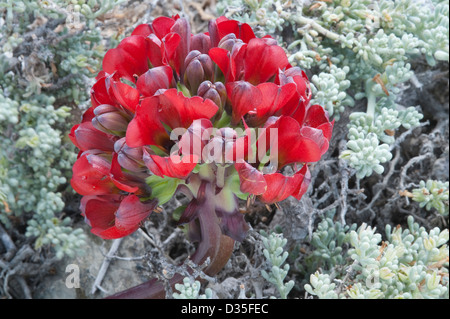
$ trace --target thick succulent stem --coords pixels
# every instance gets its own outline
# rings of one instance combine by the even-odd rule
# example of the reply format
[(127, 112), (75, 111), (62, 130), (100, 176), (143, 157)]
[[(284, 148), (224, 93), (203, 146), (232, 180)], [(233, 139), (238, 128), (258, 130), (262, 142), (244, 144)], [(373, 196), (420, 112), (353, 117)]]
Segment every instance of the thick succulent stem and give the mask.
[(376, 93), (373, 91), (375, 82), (373, 82), (371, 78), (366, 82), (365, 89), (366, 87), (367, 103), (367, 109), (366, 113), (373, 118), (374, 118), (376, 105)]
[(211, 276), (214, 275), (223, 268), (230, 257), (234, 246), (234, 241), (229, 237), (222, 234), (222, 231), (219, 225), (219, 220), (215, 211), (215, 185), (211, 183), (206, 183), (205, 186), (204, 201), (200, 207), (199, 205), (198, 219), (200, 226), (202, 238), (194, 254), (191, 258), (197, 264), (201, 264), (205, 262), (208, 257), (212, 260), (205, 270), (205, 273)]
[[(234, 240), (227, 236), (223, 235), (219, 224), (219, 220), (215, 211), (215, 184), (206, 182), (204, 184), (204, 194), (202, 194), (201, 204), (198, 207), (198, 220), (201, 232), (201, 239), (195, 252), (190, 258), (195, 264), (203, 264), (209, 257), (210, 261), (204, 272), (207, 276), (215, 276), (225, 265), (231, 256), (234, 246)], [(108, 299), (161, 299), (165, 298), (165, 293), (164, 284), (156, 279), (151, 280), (106, 298)], [(184, 276), (180, 274), (176, 274), (168, 281), (172, 287), (178, 283), (182, 283)]]

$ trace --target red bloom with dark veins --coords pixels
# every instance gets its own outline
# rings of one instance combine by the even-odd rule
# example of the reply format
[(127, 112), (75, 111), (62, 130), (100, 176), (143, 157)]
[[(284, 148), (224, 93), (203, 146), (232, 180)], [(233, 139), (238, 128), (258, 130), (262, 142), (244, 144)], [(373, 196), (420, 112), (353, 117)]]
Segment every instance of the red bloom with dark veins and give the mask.
[(307, 190), (310, 178), (309, 163), (319, 161), (328, 149), (334, 123), (321, 105), (311, 105), (310, 83), (304, 71), (289, 64), (285, 51), (269, 36), (258, 38), (249, 25), (222, 17), (210, 22), (206, 33), (192, 34), (188, 20), (177, 15), (172, 17), (159, 17), (149, 24), (141, 24), (115, 48), (109, 50), (104, 57), (101, 69), (91, 90), (91, 107), (84, 114), (81, 123), (74, 126), (68, 136), (81, 152), (73, 168), (72, 187), (82, 195), (81, 210), (93, 233), (105, 239), (119, 238), (133, 233), (158, 205), (163, 205), (179, 190), (191, 201), (177, 222), (187, 228), (190, 240), (199, 241), (195, 254), (190, 258), (197, 263), (202, 263), (210, 256), (211, 262), (206, 271), (212, 275), (223, 266), (231, 253), (233, 240), (243, 240), (249, 227), (239, 209), (240, 200), (256, 198), (266, 204), (278, 203), (290, 196), (300, 199)]
[(135, 195), (131, 194), (126, 196), (115, 194), (107, 195), (94, 195), (84, 196), (81, 201), (81, 211), (87, 222), (92, 228), (92, 233), (104, 239), (113, 239), (123, 237), (129, 235), (137, 230), (141, 222), (150, 215), (157, 204), (156, 200), (147, 202), (143, 202)]

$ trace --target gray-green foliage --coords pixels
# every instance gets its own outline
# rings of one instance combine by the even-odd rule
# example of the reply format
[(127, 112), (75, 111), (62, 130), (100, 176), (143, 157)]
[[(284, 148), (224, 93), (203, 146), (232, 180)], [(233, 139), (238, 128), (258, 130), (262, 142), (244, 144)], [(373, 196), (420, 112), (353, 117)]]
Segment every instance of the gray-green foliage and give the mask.
[(435, 180), (429, 180), (425, 181), (420, 181), (419, 187), (412, 190), (412, 199), (417, 202), (419, 202), (420, 207), (425, 207), (426, 210), (436, 209), (439, 214), (446, 216), (448, 216), (449, 212), (449, 182), (443, 182)]
[[(435, 228), (429, 231), (415, 223), (413, 217), (409, 215), (407, 230), (400, 227), (393, 228), (388, 224), (386, 228), (386, 240), (382, 242), (382, 236), (374, 228), (363, 224), (355, 230), (355, 226), (346, 230), (338, 225), (339, 232), (332, 232), (335, 227), (331, 219), (325, 220), (314, 235), (318, 240), (312, 243), (318, 249), (323, 249), (323, 243), (340, 241), (350, 247), (342, 252), (342, 256), (337, 259), (329, 256), (333, 268), (323, 268), (310, 275), (310, 282), (305, 285), (305, 290), (312, 295), (322, 298), (352, 298), (356, 299), (395, 298), (448, 298), (449, 281), (448, 276), (448, 245), (449, 233), (448, 229), (442, 230)], [(328, 228), (334, 239), (322, 239)], [(328, 257), (322, 253), (314, 256), (315, 259)]]
[(58, 258), (68, 255), (72, 256), (85, 245), (85, 235), (81, 229), (73, 229), (71, 219), (62, 214), (65, 204), (62, 193), (70, 180), (71, 167), (76, 157), (76, 153), (67, 136), (71, 124), (69, 120), (71, 108), (63, 105), (75, 106), (89, 101), (88, 89), (94, 70), (98, 70), (100, 58), (104, 53), (99, 28), (95, 26), (95, 18), (109, 10), (121, 1), (104, 0), (74, 1), (30, 1), (26, 0), (14, 1), (8, 0), (0, 3), (0, 221), (8, 227), (14, 226), (11, 221), (14, 216), (27, 223), (26, 235), (36, 238), (35, 249), (47, 245), (54, 248)]
[[(281, 33), (286, 36), (278, 39), (288, 44), (289, 62), (306, 69), (316, 69), (316, 75), (312, 76), (311, 81), (314, 95), (312, 102), (324, 106), (334, 118), (339, 119), (341, 113), (348, 107), (354, 106), (355, 100), (367, 99), (367, 111), (351, 119), (349, 126), (349, 145), (343, 156), (356, 171), (358, 179), (369, 176), (374, 172), (383, 173), (383, 164), (391, 159), (389, 147), (395, 138), (378, 133), (385, 127), (392, 127), (392, 131), (401, 126), (408, 129), (417, 126), (423, 115), (412, 107), (406, 108), (397, 104), (402, 85), (411, 79), (414, 73), (411, 69), (411, 63), (422, 56), (431, 67), (440, 61), (449, 61), (449, 0), (377, 0), (290, 1), (286, 0), (221, 0), (218, 4), (218, 13), (246, 22), (261, 25), (268, 34), (288, 28), (293, 31)], [(387, 110), (392, 110), (389, 117), (383, 117)], [(359, 126), (363, 120), (367, 125)], [(371, 151), (373, 156), (366, 156)], [(357, 135), (353, 129), (357, 129)]]
[(201, 285), (199, 281), (190, 279), (188, 276), (183, 279), (183, 284), (176, 284), (175, 289), (179, 291), (172, 294), (173, 298), (178, 299), (212, 299), (212, 291), (209, 287), (205, 289), (205, 294), (200, 294)]
[(311, 238), (311, 243), (314, 248), (310, 255), (306, 257), (304, 265), (297, 265), (300, 270), (305, 273), (321, 268), (321, 269), (330, 270), (337, 266), (343, 265), (347, 262), (344, 258), (344, 253), (349, 241), (349, 237), (348, 233), (356, 229), (356, 224), (350, 225), (343, 225), (339, 222), (334, 222), (330, 216), (329, 218), (324, 218), (318, 225)]
[(263, 251), (269, 270), (268, 272), (263, 269), (260, 274), (269, 282), (273, 284), (279, 292), (282, 299), (286, 299), (294, 284), (293, 279), (286, 283), (284, 281), (289, 271), (290, 267), (287, 263), (283, 266), (288, 256), (288, 252), (283, 250), (287, 240), (283, 237), (282, 233), (278, 234), (273, 232), (269, 234), (264, 231), (261, 231), (262, 241), (264, 247)]

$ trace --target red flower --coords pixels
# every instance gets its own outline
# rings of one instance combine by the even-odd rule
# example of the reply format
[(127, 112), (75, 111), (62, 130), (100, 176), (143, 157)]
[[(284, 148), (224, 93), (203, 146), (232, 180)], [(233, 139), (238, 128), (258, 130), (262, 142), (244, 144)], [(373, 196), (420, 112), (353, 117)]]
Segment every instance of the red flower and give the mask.
[(191, 172), (197, 164), (198, 158), (194, 155), (190, 155), (185, 159), (178, 155), (172, 155), (169, 157), (163, 157), (156, 155), (151, 155), (146, 151), (144, 151), (144, 161), (146, 165), (152, 173), (158, 176), (162, 177), (166, 176), (172, 178), (185, 179)]
[[(237, 240), (244, 239), (248, 226), (239, 210), (238, 197), (255, 196), (267, 204), (279, 202), (290, 196), (300, 199), (306, 191), (310, 178), (308, 163), (319, 161), (328, 149), (334, 123), (320, 105), (310, 105), (311, 95), (310, 83), (304, 71), (289, 64), (285, 51), (269, 36), (258, 38), (249, 25), (222, 17), (210, 22), (207, 33), (192, 34), (188, 21), (176, 15), (172, 17), (159, 17), (149, 24), (141, 24), (115, 48), (109, 50), (104, 57), (101, 69), (91, 90), (92, 107), (84, 114), (81, 123), (74, 126), (68, 136), (80, 150), (79, 158), (73, 167), (72, 187), (83, 196), (82, 210), (93, 232), (104, 238), (118, 238), (132, 233), (160, 201), (165, 202), (179, 189), (189, 198), (190, 202), (178, 222), (188, 224), (191, 239), (200, 239), (199, 251), (205, 253), (217, 250), (212, 242), (207, 242), (218, 226), (220, 232)], [(170, 185), (166, 193), (163, 185)], [(234, 186), (239, 179), (239, 187)]]
[(114, 75), (109, 75), (101, 76), (94, 85), (91, 90), (91, 101), (94, 108), (100, 105), (105, 104), (112, 105), (130, 112), (133, 113), (139, 102), (140, 94), (138, 90), (120, 81), (119, 73), (115, 73)]
[(174, 87), (173, 80), (173, 73), (172, 69), (168, 66), (161, 66), (150, 69), (138, 78), (136, 85), (138, 91), (144, 96), (148, 97), (152, 96), (159, 90), (170, 89), (168, 88)]
[(243, 116), (254, 110), (256, 110), (257, 106), (262, 102), (263, 96), (258, 88), (247, 82), (243, 81), (237, 81), (235, 82), (230, 82), (226, 85), (228, 97), (229, 97), (232, 106), (232, 117), (231, 124), (236, 125), (240, 122)]
[(82, 122), (73, 126), (70, 133), (69, 132), (69, 137), (75, 146), (81, 150), (79, 151), (85, 151), (94, 149), (108, 152), (113, 151), (115, 141), (118, 139), (116, 135), (109, 134), (99, 130), (93, 125), (92, 121), (95, 117), (94, 108), (92, 107), (86, 111), (83, 116)]
[(235, 20), (230, 20), (225, 17), (220, 17), (217, 19), (209, 22), (209, 34), (211, 39), (211, 43), (213, 47), (217, 47), (220, 40), (229, 34), (234, 34), (236, 38), (240, 39), (247, 44), (251, 39), (255, 38), (255, 34), (251, 28), (248, 24), (239, 22)]
[(91, 227), (91, 232), (96, 235), (104, 239), (113, 239), (123, 237), (129, 235), (137, 230), (141, 222), (149, 216), (158, 203), (154, 200), (149, 202), (141, 202), (138, 196), (133, 195), (129, 195), (125, 197), (121, 195), (102, 195), (84, 196), (81, 201), (81, 211), (87, 222)]
[(155, 19), (152, 24), (144, 24), (139, 26), (133, 31), (132, 35), (138, 35), (146, 37), (150, 40), (150, 44), (151, 48), (149, 58), (151, 62), (152, 66), (158, 66), (164, 64), (170, 65), (177, 73), (179, 76), (184, 68), (184, 59), (190, 50), (191, 36), (189, 23), (184, 19), (180, 19), (178, 15), (171, 18), (165, 17), (160, 17)]
[[(276, 41), (270, 38), (251, 38), (249, 42), (242, 45), (235, 51), (229, 51), (220, 47), (211, 49), (209, 53), (212, 59), (219, 67), (226, 77), (227, 82), (231, 81), (244, 80), (256, 85), (267, 81), (277, 75), (280, 69), (282, 70), (289, 66), (287, 57), (283, 49), (276, 44)], [(255, 57), (259, 57), (257, 60)]]
[[(320, 106), (313, 106), (309, 108), (303, 127), (291, 117), (283, 116), (277, 118), (273, 117), (267, 123), (264, 133), (259, 135), (255, 143), (255, 154), (270, 154), (270, 162), (274, 161), (276, 166), (270, 169), (276, 173), (263, 174), (258, 168), (262, 163), (258, 160), (253, 166), (244, 161), (236, 163), (235, 167), (241, 179), (241, 192), (260, 195), (260, 199), (266, 203), (272, 203), (284, 200), (290, 195), (300, 199), (309, 183), (308, 179), (304, 180), (305, 174), (307, 174), (307, 166), (305, 165), (292, 176), (285, 176), (280, 173), (285, 166), (292, 164), (313, 162), (318, 161), (328, 148), (333, 124), (329, 122), (327, 115)], [(249, 161), (249, 153), (244, 159)]]
[(112, 179), (109, 175), (109, 168), (89, 161), (94, 155), (85, 154), (79, 157), (73, 166), (73, 175), (71, 181), (71, 185), (76, 192), (82, 195), (97, 195), (116, 194), (120, 192), (120, 190), (114, 183)]
[(142, 102), (141, 106), (137, 109), (135, 117), (128, 126), (127, 135), (127, 144), (132, 147), (147, 145), (155, 145), (160, 147), (161, 149), (169, 151), (173, 143), (170, 143), (170, 133), (166, 131), (166, 126), (171, 129), (180, 128), (188, 128), (194, 120), (205, 118), (209, 119), (214, 116), (219, 107), (209, 99), (204, 100), (198, 97), (187, 98), (180, 92), (175, 89), (169, 89), (161, 94), (146, 98)]
[(148, 62), (150, 50), (149, 51), (150, 45), (148, 38), (136, 35), (125, 38), (121, 41), (117, 48), (111, 49), (107, 52), (103, 60), (103, 70), (109, 74), (115, 74), (130, 81), (135, 81), (135, 75), (139, 76), (148, 70)]
[(115, 152), (110, 161), (107, 154), (97, 153), (91, 151), (80, 154), (81, 155), (74, 164), (73, 169), (73, 175), (71, 180), (71, 184), (75, 191), (82, 195), (95, 195), (116, 194), (122, 191), (126, 192), (139, 194), (146, 193), (146, 187), (144, 182), (137, 176), (130, 174), (123, 173), (121, 168), (117, 160), (117, 155)]

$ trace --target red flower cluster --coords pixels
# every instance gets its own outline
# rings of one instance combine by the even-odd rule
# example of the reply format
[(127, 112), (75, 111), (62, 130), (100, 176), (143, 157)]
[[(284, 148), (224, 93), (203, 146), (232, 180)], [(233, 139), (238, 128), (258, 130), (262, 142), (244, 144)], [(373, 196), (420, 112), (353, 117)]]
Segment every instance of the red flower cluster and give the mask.
[[(98, 75), (91, 91), (92, 107), (86, 111), (81, 122), (72, 128), (70, 138), (80, 150), (79, 157), (73, 167), (72, 187), (83, 196), (81, 209), (93, 232), (103, 238), (119, 238), (134, 232), (156, 207), (163, 202), (161, 185), (170, 180), (191, 200), (178, 222), (190, 224), (191, 238), (202, 238), (194, 233), (206, 227), (201, 221), (207, 202), (223, 233), (237, 240), (242, 240), (248, 227), (238, 208), (238, 197), (255, 196), (265, 203), (274, 203), (292, 196), (300, 199), (308, 187), (309, 175), (307, 163), (318, 161), (328, 148), (333, 126), (323, 108), (318, 105), (310, 105), (311, 93), (307, 76), (301, 69), (290, 65), (285, 52), (270, 36), (257, 38), (249, 25), (222, 17), (210, 22), (208, 33), (192, 35), (189, 24), (186, 19), (175, 16), (157, 18), (150, 24), (140, 25), (115, 48), (108, 51), (103, 59), (103, 69)], [(235, 188), (235, 180), (239, 180), (239, 188)], [(200, 149), (192, 148), (196, 142)], [(217, 150), (225, 150), (225, 155)]]

